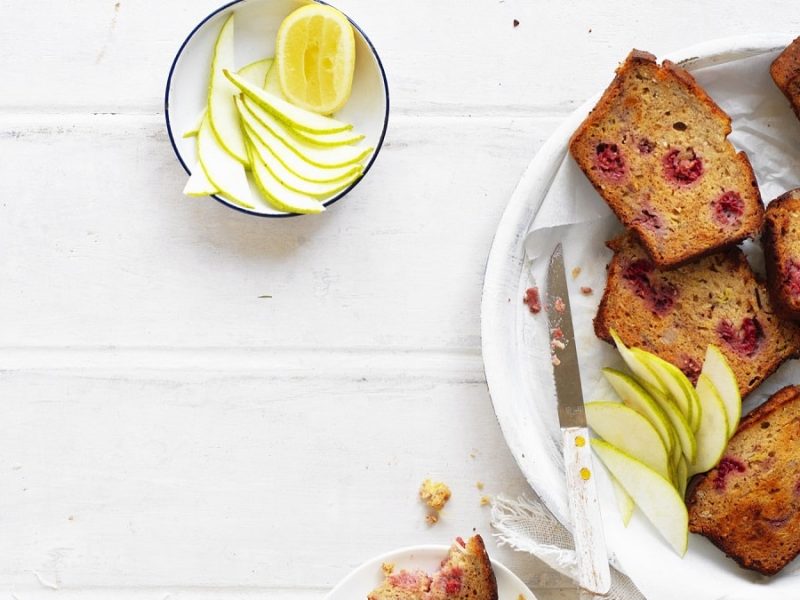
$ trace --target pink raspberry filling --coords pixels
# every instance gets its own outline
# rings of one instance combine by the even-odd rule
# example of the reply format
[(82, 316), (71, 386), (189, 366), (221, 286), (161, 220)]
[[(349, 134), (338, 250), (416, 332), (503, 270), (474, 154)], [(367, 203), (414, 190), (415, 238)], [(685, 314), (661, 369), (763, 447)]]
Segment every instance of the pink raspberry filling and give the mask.
[(677, 293), (676, 289), (670, 282), (664, 282), (657, 284), (651, 281), (651, 275), (655, 268), (651, 262), (645, 259), (637, 259), (629, 264), (623, 272), (622, 276), (630, 285), (637, 296), (647, 301), (652, 312), (658, 315), (664, 315), (673, 307)]
[(704, 172), (702, 159), (696, 155), (695, 151), (691, 148), (687, 148), (684, 152), (678, 149), (672, 149), (664, 156), (663, 165), (665, 177), (673, 183), (680, 186), (684, 186), (692, 184), (700, 178)]
[(730, 457), (722, 458), (717, 467), (715, 478), (713, 482), (715, 489), (720, 490), (726, 489), (725, 488), (728, 476), (733, 473), (744, 473), (746, 469), (745, 464), (740, 460)]
[(739, 225), (745, 209), (745, 204), (739, 193), (734, 191), (728, 191), (712, 202), (713, 215), (715, 220), (720, 224), (728, 226), (733, 225)]
[(648, 208), (642, 208), (638, 216), (634, 218), (634, 223), (640, 224), (647, 229), (656, 232), (663, 228), (663, 221), (660, 215)]
[(646, 138), (642, 138), (637, 145), (638, 149), (641, 154), (649, 154), (653, 152), (654, 146), (653, 142)]
[(741, 324), (738, 329), (735, 326), (729, 319), (724, 319), (717, 325), (717, 332), (720, 338), (733, 350), (739, 354), (747, 356), (752, 356), (758, 348), (764, 336), (763, 330), (756, 319), (747, 317), (743, 319)]
[(785, 272), (785, 285), (792, 296), (800, 295), (800, 263), (793, 259), (787, 261)]
[(427, 575), (421, 572), (412, 572), (403, 570), (398, 573), (390, 575), (388, 579), (389, 583), (394, 587), (401, 589), (413, 591), (419, 589), (422, 582), (424, 582), (426, 588), (427, 587), (428, 579)]
[(611, 143), (601, 142), (596, 147), (595, 163), (602, 174), (607, 178), (613, 181), (619, 181), (625, 176), (625, 161), (616, 143)]

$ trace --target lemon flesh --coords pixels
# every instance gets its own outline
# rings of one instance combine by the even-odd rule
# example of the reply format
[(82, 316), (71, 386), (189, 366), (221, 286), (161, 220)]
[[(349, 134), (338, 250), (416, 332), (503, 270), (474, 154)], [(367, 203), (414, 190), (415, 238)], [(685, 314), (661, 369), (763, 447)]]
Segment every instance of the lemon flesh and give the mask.
[(279, 29), (276, 41), (276, 65), (281, 88), (285, 96), (292, 104), (320, 114), (330, 114), (342, 108), (350, 96), (355, 64), (355, 44), (353, 28), (347, 18), (339, 11), (327, 5), (312, 3), (299, 8), (286, 17)]

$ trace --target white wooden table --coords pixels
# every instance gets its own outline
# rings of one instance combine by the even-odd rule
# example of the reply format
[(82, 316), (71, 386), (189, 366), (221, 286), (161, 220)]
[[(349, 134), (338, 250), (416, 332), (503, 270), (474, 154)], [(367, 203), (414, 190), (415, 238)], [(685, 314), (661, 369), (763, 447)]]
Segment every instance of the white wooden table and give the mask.
[[(631, 6), (622, 0), (426, 1), (341, 0), (337, 3), (365, 29), (382, 56), (390, 82), (392, 115), (384, 149), (373, 169), (357, 190), (322, 216), (272, 221), (242, 215), (211, 200), (181, 197), (185, 177), (167, 140), (162, 112), (163, 88), (170, 63), (185, 34), (221, 0), (0, 0), (0, 74), (0, 424), (0, 598), (317, 599), (364, 559), (403, 545), (441, 543), (476, 530), (491, 538), (488, 510), (478, 502), (483, 493), (523, 493), (528, 487), (506, 448), (486, 390), (480, 353), (479, 303), (485, 258), (505, 203), (532, 155), (566, 114), (609, 81), (614, 67), (633, 45), (660, 54), (713, 37), (774, 30), (800, 33), (800, 13), (790, 0), (740, 3), (687, 0)], [(528, 582), (542, 599), (574, 597), (564, 581), (527, 556), (492, 547), (491, 552)], [(415, 492), (428, 475), (448, 482), (455, 493), (438, 526), (428, 527)]]

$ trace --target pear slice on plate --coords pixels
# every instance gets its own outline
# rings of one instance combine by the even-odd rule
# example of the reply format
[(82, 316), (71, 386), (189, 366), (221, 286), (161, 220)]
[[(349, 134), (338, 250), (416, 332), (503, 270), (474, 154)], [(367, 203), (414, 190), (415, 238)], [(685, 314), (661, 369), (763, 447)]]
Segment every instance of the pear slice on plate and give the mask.
[(207, 107), (204, 107), (200, 112), (193, 126), (182, 135), (183, 138), (195, 137), (199, 132), (200, 127), (207, 114)]
[(306, 140), (295, 136), (291, 128), (258, 105), (251, 99), (245, 97), (244, 102), (251, 114), (255, 118), (274, 135), (280, 139), (286, 147), (311, 164), (322, 167), (328, 168), (344, 166), (361, 161), (372, 152), (373, 148), (348, 145), (321, 147)]
[(642, 462), (668, 480), (672, 477), (669, 454), (654, 426), (643, 416), (624, 404), (616, 402), (592, 402), (585, 405), (587, 423), (602, 439)]
[(614, 492), (617, 505), (624, 526), (627, 527), (635, 509), (635, 503), (631, 497), (616, 479), (611, 474), (610, 479)]
[(689, 475), (706, 472), (715, 466), (719, 461), (727, 445), (729, 431), (726, 408), (717, 390), (709, 376), (701, 373), (696, 388), (702, 404), (702, 418), (696, 435), (698, 443), (698, 452), (694, 461), (689, 463)]
[(672, 451), (675, 444), (674, 432), (667, 417), (653, 399), (633, 378), (626, 374), (611, 368), (606, 368), (602, 370), (605, 377), (622, 401), (626, 405), (647, 418), (657, 431), (665, 447)]
[(264, 83), (267, 75), (275, 59), (271, 58), (264, 58), (253, 62), (240, 69), (237, 74), (254, 85), (264, 87)]
[(685, 498), (689, 475), (688, 472), (688, 464), (684, 456), (681, 456), (681, 458), (676, 469), (677, 489), (681, 496)]
[(207, 117), (201, 126), (197, 140), (197, 148), (198, 160), (208, 179), (215, 188), (219, 190), (219, 194), (235, 204), (245, 208), (254, 209), (259, 202), (248, 184), (246, 173), (243, 165), (224, 150), (213, 133)]
[(256, 137), (272, 154), (278, 160), (289, 170), (299, 177), (316, 183), (330, 183), (359, 174), (363, 171), (361, 165), (353, 164), (341, 167), (334, 167), (330, 168), (313, 165), (302, 158), (285, 145), (283, 141), (275, 135), (259, 121), (255, 117), (250, 111), (246, 104), (239, 102), (238, 106), (242, 108), (241, 113), (242, 120), (248, 130), (249, 134)]
[(273, 65), (266, 74), (263, 86), (264, 90), (283, 100), (288, 101), (283, 93), (279, 77), (278, 70), (273, 62)]
[(662, 410), (670, 422), (680, 444), (683, 453), (690, 462), (695, 460), (697, 453), (697, 444), (696, 437), (685, 417), (677, 406), (668, 395), (654, 393), (652, 397)]
[(326, 211), (322, 203), (306, 195), (298, 193), (284, 186), (275, 176), (268, 165), (255, 156), (255, 151), (248, 141), (248, 151), (252, 155), (251, 168), (254, 181), (259, 191), (269, 204), (278, 209), (286, 212), (304, 214), (316, 214)]
[(689, 423), (693, 423), (692, 414), (695, 405), (692, 400), (694, 389), (691, 383), (684, 373), (674, 365), (656, 355), (638, 348), (631, 348), (633, 355), (648, 366), (668, 391), (669, 395), (681, 411)]
[(647, 391), (651, 393), (655, 392), (663, 394), (668, 394), (668, 389), (661, 381), (647, 364), (643, 363), (622, 341), (616, 332), (612, 329), (610, 333), (618, 351), (626, 364), (636, 378)]
[(355, 172), (350, 176), (330, 182), (324, 183), (312, 182), (299, 177), (291, 171), (273, 155), (271, 150), (265, 146), (249, 127), (245, 127), (246, 136), (254, 151), (252, 160), (258, 160), (268, 165), (271, 172), (283, 185), (296, 192), (317, 198), (327, 198), (347, 187), (360, 176), (361, 172)]
[(707, 375), (717, 391), (726, 409), (728, 420), (728, 437), (732, 437), (738, 426), (741, 417), (742, 401), (737, 380), (726, 358), (718, 347), (710, 345), (707, 349), (701, 373)]
[(234, 13), (231, 13), (223, 25), (214, 46), (211, 68), (208, 97), (208, 113), (210, 126), (223, 149), (242, 164), (247, 165), (247, 155), (238, 112), (235, 106), (233, 98), (239, 92), (223, 74), (228, 69), (234, 68)]
[(195, 165), (184, 189), (183, 194), (188, 196), (195, 197), (207, 196), (216, 194), (220, 191), (211, 183), (202, 167), (198, 161)]
[(227, 69), (223, 72), (229, 80), (244, 93), (262, 107), (292, 127), (314, 133), (332, 133), (352, 129), (352, 125), (297, 107), (251, 83)]
[(602, 440), (592, 439), (591, 443), (595, 452), (611, 473), (661, 535), (680, 556), (684, 555), (688, 546), (688, 513), (682, 498), (670, 482), (642, 463)]

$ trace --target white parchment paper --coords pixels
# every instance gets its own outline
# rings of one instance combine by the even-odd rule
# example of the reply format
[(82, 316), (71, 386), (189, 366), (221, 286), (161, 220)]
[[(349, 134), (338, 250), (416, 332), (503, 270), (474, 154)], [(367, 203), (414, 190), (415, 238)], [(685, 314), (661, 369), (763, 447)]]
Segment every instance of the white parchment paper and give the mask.
[[(585, 401), (599, 400), (611, 393), (600, 375), (600, 368), (607, 366), (622, 366), (616, 351), (593, 335), (592, 323), (605, 283), (605, 267), (611, 255), (603, 243), (623, 229), (571, 158), (566, 155), (526, 238), (531, 284), (542, 284), (549, 255), (557, 241), (564, 241), (567, 269), (580, 268), (570, 280), (570, 291)], [(767, 578), (740, 568), (703, 537), (691, 534), (688, 552), (684, 558), (678, 557), (638, 511), (627, 529), (622, 526), (607, 478), (602, 475), (599, 480), (608, 545), (614, 554), (613, 559), (650, 600), (697, 599), (739, 599), (800, 598), (800, 560), (790, 564), (777, 576)], [(777, 53), (773, 52), (692, 71), (699, 82), (733, 119), (733, 132), (729, 138), (737, 148), (747, 152), (754, 168), (765, 204), (787, 190), (800, 186), (800, 125), (783, 97), (770, 78), (768, 68)], [(525, 337), (532, 345), (537, 381), (552, 382), (546, 324), (543, 318), (529, 324)], [(800, 361), (790, 361), (747, 398), (743, 411), (748, 412), (782, 386), (800, 382)], [(763, 269), (758, 243), (747, 243), (744, 248), (757, 271)], [(558, 434), (555, 412), (551, 410), (549, 428), (554, 439)], [(591, 295), (581, 294), (580, 287), (592, 287)]]

